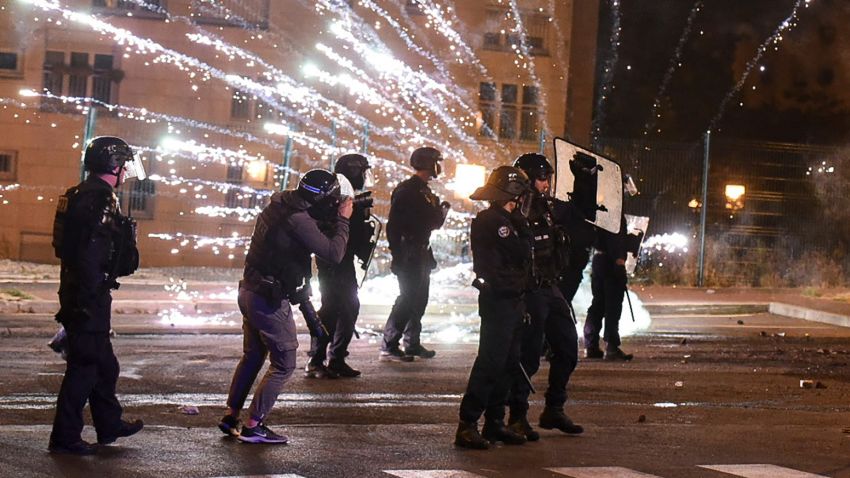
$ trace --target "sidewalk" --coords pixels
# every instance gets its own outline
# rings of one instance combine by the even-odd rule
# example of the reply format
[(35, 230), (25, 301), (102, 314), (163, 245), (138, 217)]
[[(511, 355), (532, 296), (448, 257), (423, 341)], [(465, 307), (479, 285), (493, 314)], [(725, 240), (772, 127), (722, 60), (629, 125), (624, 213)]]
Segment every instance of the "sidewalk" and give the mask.
[[(629, 287), (650, 314), (709, 315), (768, 313), (850, 327), (850, 289), (832, 289), (701, 288), (666, 286), (645, 286), (633, 284)], [(123, 280), (121, 288), (114, 292), (113, 310), (115, 315), (221, 315), (223, 320), (238, 320), (236, 301), (236, 280), (227, 280), (229, 275), (238, 276), (238, 272), (212, 270), (209, 280), (181, 281), (174, 272), (153, 269)], [(27, 314), (53, 315), (58, 309), (58, 276), (55, 266), (32, 265), (32, 270), (21, 270), (18, 264), (3, 260), (0, 269), (0, 315)], [(453, 272), (449, 277), (435, 275), (432, 279), (432, 297), (426, 314), (442, 316), (475, 314), (477, 307), (477, 294), (474, 288), (462, 285), (468, 282)], [(394, 277), (371, 278), (361, 291), (361, 317), (386, 316), (397, 293)], [(314, 296), (314, 303), (320, 304), (319, 298)]]

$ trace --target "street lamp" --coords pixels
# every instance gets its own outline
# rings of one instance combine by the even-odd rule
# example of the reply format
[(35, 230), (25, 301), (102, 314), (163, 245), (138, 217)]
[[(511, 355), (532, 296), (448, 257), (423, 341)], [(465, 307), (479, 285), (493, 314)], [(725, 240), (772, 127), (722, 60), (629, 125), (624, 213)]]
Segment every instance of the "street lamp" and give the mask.
[(744, 205), (743, 200), (746, 190), (745, 186), (734, 184), (728, 184), (725, 186), (726, 208), (735, 211), (743, 208)]

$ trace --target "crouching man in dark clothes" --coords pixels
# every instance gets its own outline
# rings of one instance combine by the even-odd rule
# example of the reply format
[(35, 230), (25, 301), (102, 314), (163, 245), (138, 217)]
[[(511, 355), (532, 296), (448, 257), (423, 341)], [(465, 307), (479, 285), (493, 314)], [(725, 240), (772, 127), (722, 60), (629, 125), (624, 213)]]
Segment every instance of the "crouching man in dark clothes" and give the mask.
[[(311, 274), (311, 254), (337, 264), (344, 256), (349, 233), (348, 220), (352, 212), (352, 200), (340, 201), (340, 185), (335, 175), (328, 170), (314, 169), (303, 175), (297, 189), (276, 193), (257, 219), (239, 288), (238, 304), (243, 317), (243, 355), (234, 373), (227, 401), (228, 413), (220, 420), (219, 427), (225, 434), (237, 436), (241, 442), (287, 444), (288, 438), (269, 429), (264, 422), (273, 407), (278, 395), (296, 368), (297, 337), (290, 302), (301, 302), (306, 280)], [(270, 366), (254, 393), (247, 422), (240, 428), (239, 415), (249, 392), (268, 355)], [(329, 237), (320, 231), (318, 223), (337, 217), (335, 234)]]
[[(528, 266), (532, 256), (531, 237), (520, 235), (520, 231), (527, 230), (526, 219), (520, 212), (529, 203), (530, 183), (523, 170), (503, 165), (492, 172), (486, 184), (471, 195), (470, 199), (490, 201), (490, 207), (478, 213), (471, 225), (471, 245), (473, 256), (473, 269), (477, 276), (473, 284), (479, 291), (479, 312), (481, 322), (478, 354), (472, 367), (466, 391), (461, 402), (459, 416), (460, 420), (455, 439), (455, 446), (476, 449), (487, 449), (490, 443), (522, 444), (527, 441), (525, 437), (508, 429), (504, 422), (505, 408), (509, 390), (519, 366), (521, 333), (525, 312), (523, 294), (527, 287), (529, 271)], [(486, 422), (479, 435), (477, 422), (483, 413)]]
[(110, 342), (112, 289), (118, 289), (117, 277), (130, 275), (138, 268), (139, 258), (136, 242), (136, 226), (134, 221), (121, 213), (115, 190), (128, 177), (144, 178), (143, 168), (125, 141), (115, 137), (97, 137), (88, 144), (84, 157), (84, 166), (89, 174), (87, 179), (60, 196), (54, 221), (53, 244), (56, 254), (61, 260), (59, 296), (60, 310), (56, 317), (66, 331), (65, 346), (67, 365), (56, 405), (56, 412), (49, 444), (50, 452), (83, 455), (95, 454), (96, 448), (80, 438), (83, 427), (83, 409), (88, 401), (99, 445), (105, 445), (138, 432), (143, 426), (142, 420), (127, 422), (122, 419), (122, 408), (116, 396), (116, 386), (119, 373), (119, 365)]

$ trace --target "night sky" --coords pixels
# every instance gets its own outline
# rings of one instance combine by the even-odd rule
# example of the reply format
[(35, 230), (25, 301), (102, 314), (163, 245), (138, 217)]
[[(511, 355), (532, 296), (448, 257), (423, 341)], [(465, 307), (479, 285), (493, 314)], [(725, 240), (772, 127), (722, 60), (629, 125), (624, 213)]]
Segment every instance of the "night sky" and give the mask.
[[(647, 138), (651, 140), (696, 142), (720, 111), (721, 102), (741, 77), (748, 61), (756, 55), (759, 45), (772, 35), (793, 10), (796, 0), (706, 0), (694, 18), (690, 35), (681, 50), (680, 67), (675, 69), (665, 95), (661, 96), (658, 111), (662, 116), (646, 137), (643, 132), (652, 112), (652, 105), (695, 3), (690, 0), (622, 0), (619, 7), (620, 43), (611, 81), (612, 94), (602, 103), (601, 134), (603, 138)], [(799, 8), (796, 25), (784, 31), (777, 51), (770, 47), (753, 70), (741, 91), (730, 100), (714, 131), (715, 135), (727, 138), (842, 145), (850, 138), (850, 77), (847, 66), (850, 59), (850, 32), (846, 27), (850, 18), (850, 2), (843, 0), (811, 0), (808, 7)], [(611, 28), (614, 22), (610, 0), (602, 0), (596, 78), (604, 80), (603, 69), (613, 58), (610, 46)]]

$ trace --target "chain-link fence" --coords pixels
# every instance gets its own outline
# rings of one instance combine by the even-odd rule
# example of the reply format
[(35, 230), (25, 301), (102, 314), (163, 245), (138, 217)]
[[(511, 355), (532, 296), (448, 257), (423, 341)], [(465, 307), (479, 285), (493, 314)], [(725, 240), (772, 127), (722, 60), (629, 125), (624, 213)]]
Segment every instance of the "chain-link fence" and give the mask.
[(849, 240), (850, 201), (847, 197), (848, 174), (843, 167), (840, 148), (811, 145), (736, 141), (712, 139), (706, 148), (705, 143), (638, 143), (626, 140), (609, 139), (603, 142), (602, 152), (616, 160), (637, 179), (641, 195), (626, 200), (625, 213), (650, 216), (649, 246), (644, 252), (639, 275), (652, 282), (694, 284), (698, 276), (704, 167), (708, 164), (703, 277), (706, 285), (743, 285), (782, 286), (846, 284), (850, 273), (850, 262), (846, 253)]

